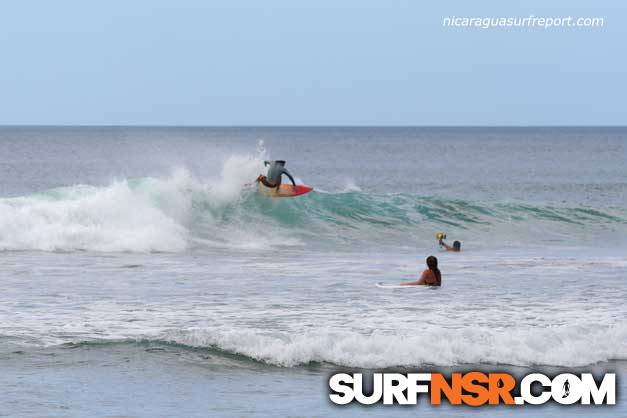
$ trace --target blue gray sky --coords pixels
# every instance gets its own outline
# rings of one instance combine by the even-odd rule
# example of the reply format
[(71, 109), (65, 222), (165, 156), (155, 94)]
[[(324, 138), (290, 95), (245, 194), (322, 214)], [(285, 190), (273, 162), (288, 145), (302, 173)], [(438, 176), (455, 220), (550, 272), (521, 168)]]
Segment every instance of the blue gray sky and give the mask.
[[(624, 1), (458, 1), (430, 2), (391, 0), (241, 1), (150, 0), (85, 2), (77, 0), (3, 2), (0, 13), (0, 124), (161, 125), (627, 125), (627, 10)], [(452, 29), (441, 26), (444, 16), (521, 16), (604, 16), (605, 26), (599, 29)]]

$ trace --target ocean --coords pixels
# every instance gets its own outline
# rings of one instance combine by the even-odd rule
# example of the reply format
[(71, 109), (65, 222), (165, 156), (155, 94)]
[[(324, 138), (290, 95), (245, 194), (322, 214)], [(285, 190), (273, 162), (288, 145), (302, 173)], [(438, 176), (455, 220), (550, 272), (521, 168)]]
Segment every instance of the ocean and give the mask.
[[(503, 416), (507, 417), (626, 416), (627, 360), (627, 128), (378, 128), (30, 127), (0, 127), (0, 417), (228, 417), (255, 416), (326, 417)], [(618, 405), (602, 407), (551, 405), (525, 408), (428, 406), (404, 407), (336, 406), (329, 401), (328, 377), (336, 371), (447, 370), (507, 370), (514, 373), (579, 371), (614, 372), (618, 374)], [(250, 183), (264, 170), (265, 159), (283, 159), (298, 182), (313, 186), (315, 192), (292, 199), (273, 199), (258, 194)], [(430, 254), (439, 258), (442, 288), (380, 289), (376, 282), (395, 283), (417, 278)], [(434, 237), (438, 231), (462, 243), (462, 253), (443, 252)]]

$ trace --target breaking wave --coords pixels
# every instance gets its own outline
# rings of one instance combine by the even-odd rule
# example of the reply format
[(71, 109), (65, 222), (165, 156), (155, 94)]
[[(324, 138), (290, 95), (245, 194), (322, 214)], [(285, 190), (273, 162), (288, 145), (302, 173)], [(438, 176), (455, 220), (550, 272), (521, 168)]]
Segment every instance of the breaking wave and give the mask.
[(163, 340), (193, 347), (209, 347), (275, 365), (291, 367), (316, 362), (352, 367), (373, 368), (428, 365), (445, 366), (464, 364), (496, 364), (526, 366), (534, 365), (581, 366), (610, 360), (627, 359), (627, 348), (623, 342), (627, 337), (627, 327), (622, 325), (590, 328), (585, 326), (569, 326), (550, 328), (510, 329), (497, 329), (481, 327), (457, 329), (448, 329), (437, 326), (429, 326), (421, 330), (421, 334), (408, 336), (383, 334), (375, 332), (369, 336), (353, 332), (297, 334), (277, 333), (265, 335), (252, 330), (228, 329), (200, 330), (171, 334)]
[(218, 179), (198, 179), (182, 168), (165, 178), (120, 179), (105, 186), (75, 185), (26, 196), (0, 199), (0, 250), (143, 252), (180, 252), (192, 247), (212, 246), (253, 248), (268, 245), (297, 245), (324, 240), (348, 241), (371, 238), (401, 240), (432, 242), (434, 230), (454, 229), (461, 238), (503, 232), (502, 236), (533, 240), (539, 237), (563, 240), (574, 238), (581, 240), (600, 231), (626, 230), (627, 216), (625, 208), (560, 207), (535, 205), (513, 202), (480, 202), (398, 193), (376, 194), (361, 190), (353, 184), (338, 193), (316, 192), (294, 199), (271, 199), (257, 195), (250, 183), (263, 168), (263, 159), (255, 157), (232, 157), (226, 160)]
[(252, 329), (232, 329), (223, 327), (182, 331), (171, 331), (156, 337), (141, 337), (119, 340), (92, 340), (75, 343), (71, 345), (92, 344), (105, 345), (122, 343), (173, 344), (188, 348), (214, 350), (222, 354), (242, 356), (246, 359), (279, 367), (295, 367), (316, 363), (322, 363), (347, 367), (370, 368), (429, 366), (450, 366), (468, 364), (479, 364), (529, 366), (539, 365), (573, 367), (585, 366), (601, 362), (627, 359), (627, 348), (623, 342), (627, 337), (627, 327), (622, 325), (597, 327), (573, 326), (552, 328), (498, 329), (481, 327), (453, 329), (432, 326), (422, 330), (420, 335), (403, 336), (374, 332), (370, 336), (351, 331), (298, 333), (263, 332)]

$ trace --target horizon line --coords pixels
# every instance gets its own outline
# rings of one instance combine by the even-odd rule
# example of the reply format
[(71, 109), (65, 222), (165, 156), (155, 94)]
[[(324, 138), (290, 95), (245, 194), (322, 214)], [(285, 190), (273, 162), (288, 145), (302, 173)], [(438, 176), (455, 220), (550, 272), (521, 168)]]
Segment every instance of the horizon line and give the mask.
[(318, 124), (310, 125), (248, 125), (244, 124), (240, 125), (220, 124), (209, 125), (193, 124), (89, 124), (0, 124), (0, 128), (22, 128), (35, 127), (44, 128), (48, 127), (55, 128), (83, 128), (96, 127), (105, 128), (109, 127), (114, 128), (437, 128), (441, 129), (450, 128), (456, 129), (457, 128), (627, 128), (627, 125), (512, 125), (408, 125), (371, 125), (367, 124), (361, 125), (350, 124), (344, 125), (322, 125)]

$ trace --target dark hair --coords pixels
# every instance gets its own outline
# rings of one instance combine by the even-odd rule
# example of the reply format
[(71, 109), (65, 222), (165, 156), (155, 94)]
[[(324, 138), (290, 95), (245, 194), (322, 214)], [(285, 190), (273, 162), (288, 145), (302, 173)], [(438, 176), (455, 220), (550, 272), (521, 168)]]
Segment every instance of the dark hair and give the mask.
[(454, 241), (453, 243), (453, 247), (457, 250), (459, 251), (461, 247), (461, 242), (459, 241)]
[(440, 286), (441, 284), (441, 273), (439, 269), (438, 268), (438, 262), (436, 257), (434, 256), (430, 256), (426, 258), (426, 263), (429, 269), (430, 270), (434, 273), (436, 280), (435, 284), (433, 285)]

